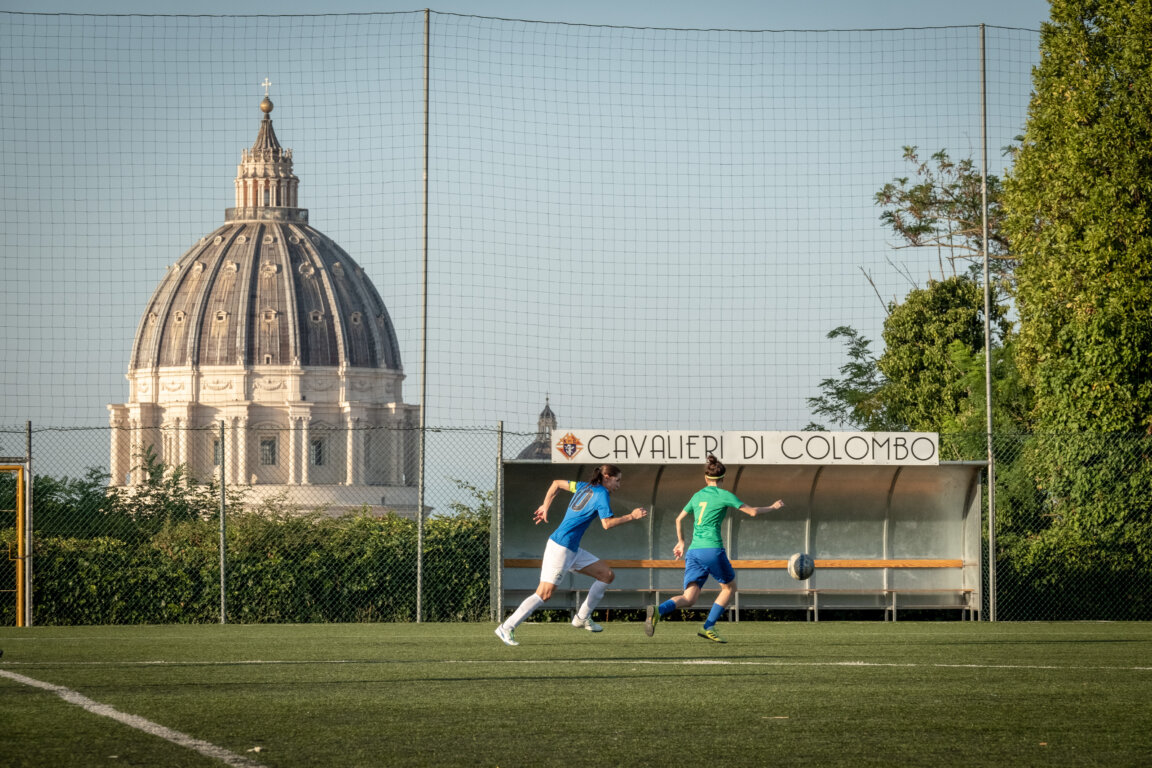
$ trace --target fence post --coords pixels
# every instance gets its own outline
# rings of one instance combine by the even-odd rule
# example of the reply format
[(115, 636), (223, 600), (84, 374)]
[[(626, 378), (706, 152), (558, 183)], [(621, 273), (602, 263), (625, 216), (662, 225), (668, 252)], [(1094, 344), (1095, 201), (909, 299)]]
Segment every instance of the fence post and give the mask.
[(220, 598), (220, 624), (226, 624), (226, 508), (225, 481), (225, 427), (224, 420), (221, 419), (219, 437), (220, 451), (219, 455), (220, 501), (219, 554)]
[(25, 522), (24, 533), (25, 537), (24, 548), (24, 581), (25, 597), (24, 608), (25, 612), (24, 621), (24, 627), (31, 627), (33, 623), (33, 503), (33, 488), (34, 484), (32, 442), (32, 421), (26, 420), (26, 442), (25, 463), (27, 476), (24, 485), (24, 508)]
[(426, 424), (427, 372), (428, 265), (429, 231), (429, 171), (430, 111), (430, 9), (425, 9), (424, 20), (424, 123), (423, 149), (422, 227), (421, 332), (419, 430), (419, 465), (417, 525), (416, 600), (416, 623), (421, 623), (423, 612), (423, 555)]
[(995, 467), (994, 454), (991, 371), (992, 366), (991, 309), (988, 245), (989, 240), (987, 186), (987, 111), (985, 25), (981, 24), (979, 28), (980, 44), (980, 77), (982, 144), (981, 194), (982, 214), (982, 232), (984, 307), (985, 381), (988, 497), (988, 516), (989, 576), (988, 580), (989, 600), (988, 621), (997, 621), (996, 610), (995, 511)]
[(491, 580), (490, 613), (494, 621), (500, 622), (503, 618), (503, 589), (502, 578), (503, 546), (504, 477), (503, 470), (503, 447), (504, 429), (502, 419), (497, 425), (497, 450), (496, 485), (490, 525), (492, 531), (490, 551), (491, 565)]

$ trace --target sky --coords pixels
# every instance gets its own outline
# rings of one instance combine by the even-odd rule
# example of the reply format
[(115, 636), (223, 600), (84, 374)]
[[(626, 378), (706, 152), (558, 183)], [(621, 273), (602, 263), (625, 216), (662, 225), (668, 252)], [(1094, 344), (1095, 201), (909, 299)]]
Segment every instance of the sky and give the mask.
[[(547, 397), (563, 428), (798, 429), (806, 422), (804, 399), (843, 362), (842, 348), (822, 336), (847, 322), (877, 338), (885, 302), (944, 266), (935, 254), (914, 262), (887, 247), (870, 196), (903, 169), (899, 148), (909, 142), (971, 156), (976, 149), (972, 24), (1035, 31), (1048, 15), (1043, 0), (853, 2), (488, 2), (437, 3), (433, 12), (483, 17), (438, 19), (438, 79), (434, 106), (434, 169), (451, 166), (450, 178), (437, 174), (434, 278), (443, 285), (431, 330), (429, 424), (472, 426), (504, 421), (509, 430), (530, 434)], [(166, 270), (192, 243), (221, 225), (240, 151), (255, 139), (262, 78), (271, 77), (277, 135), (293, 151), (310, 222), (352, 254), (372, 276), (397, 326), (407, 376), (405, 402), (416, 403), (419, 319), (414, 264), (391, 270), (396, 254), (411, 254), (419, 165), (419, 17), (228, 22), (202, 16), (286, 14), (378, 14), (422, 10), (392, 2), (335, 2), (0, 0), (0, 11), (73, 14), (196, 14), (185, 23), (160, 19), (24, 21), (22, 70), (3, 77), (0, 185), (8, 283), (1, 352), (9, 365), (0, 374), (0, 425), (107, 425), (106, 404), (126, 400), (125, 364), (144, 303)], [(995, 62), (1008, 73), (994, 131), (993, 153), (1020, 130), (1034, 35), (1010, 32), (993, 36)], [(269, 28), (298, 48), (290, 54), (246, 42)], [(649, 29), (817, 31), (775, 35), (664, 33)], [(354, 46), (344, 58), (311, 35), (313, 26)], [(571, 289), (606, 269), (614, 272), (589, 297)], [(33, 284), (46, 271), (57, 276), (56, 295), (38, 295)], [(71, 186), (76, 163), (89, 187)], [(159, 152), (172, 139), (177, 153)]]
[[(546, 2), (518, 0), (476, 0), (472, 2), (448, 1), (425, 6), (435, 11), (532, 20), (647, 27), (669, 27), (703, 29), (838, 29), (893, 28), (981, 24), (1036, 29), (1048, 16), (1047, 0), (872, 0), (812, 0), (803, 3), (792, 0), (725, 0), (709, 3), (687, 0)], [(420, 6), (383, 0), (372, 2), (344, 0), (323, 3), (306, 0), (286, 0), (276, 3), (253, 0), (198, 0), (192, 4), (167, 0), (1, 0), (0, 10), (83, 13), (207, 14), (320, 13), (380, 12), (422, 10)]]

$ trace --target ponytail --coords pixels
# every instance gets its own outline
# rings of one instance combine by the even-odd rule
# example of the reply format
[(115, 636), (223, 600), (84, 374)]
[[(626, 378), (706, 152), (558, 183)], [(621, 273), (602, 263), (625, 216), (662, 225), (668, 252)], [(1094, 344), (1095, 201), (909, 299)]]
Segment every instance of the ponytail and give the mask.
[(714, 455), (710, 454), (707, 457), (707, 463), (705, 469), (705, 478), (711, 480), (718, 480), (723, 478), (726, 473), (726, 466), (718, 460)]
[(610, 464), (597, 465), (588, 485), (597, 486), (602, 485), (605, 478), (610, 477), (615, 477), (621, 475), (621, 470), (617, 466)]

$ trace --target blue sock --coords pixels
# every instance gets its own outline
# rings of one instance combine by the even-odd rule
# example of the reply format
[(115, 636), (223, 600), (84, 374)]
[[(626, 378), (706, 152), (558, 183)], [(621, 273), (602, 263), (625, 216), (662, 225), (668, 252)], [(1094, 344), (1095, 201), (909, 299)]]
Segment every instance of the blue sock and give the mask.
[(704, 629), (710, 629), (719, 619), (722, 615), (726, 607), (717, 603), (714, 603), (709, 613), (708, 618), (704, 624)]
[(658, 610), (659, 615), (663, 618), (676, 609), (676, 605), (673, 599), (669, 599), (659, 605)]

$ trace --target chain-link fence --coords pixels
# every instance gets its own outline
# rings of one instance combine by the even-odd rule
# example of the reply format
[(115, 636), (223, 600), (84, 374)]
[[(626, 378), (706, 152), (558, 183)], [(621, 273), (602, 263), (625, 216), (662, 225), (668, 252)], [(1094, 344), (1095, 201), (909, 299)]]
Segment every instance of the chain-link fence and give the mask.
[[(227, 449), (238, 441), (224, 429), (173, 431), (144, 438), (122, 477), (109, 477), (106, 458), (92, 458), (114, 438), (116, 430), (48, 430), (35, 432), (33, 453), (37, 468), (33, 504), (33, 624), (217, 622), (225, 610), (228, 622), (410, 621), (451, 621), (487, 619), (490, 608), (490, 524), (500, 436), (515, 450), (529, 444), (535, 435), (501, 435), (500, 430), (427, 430), (426, 454), (438, 469), (426, 476), (423, 520), (418, 514), (418, 467), (410, 466), (391, 483), (371, 480), (380, 469), (348, 470), (349, 445), (361, 448), (350, 455), (370, 468), (387, 462), (370, 448), (414, 439), (413, 430), (330, 431), (303, 443), (297, 433), (261, 430), (242, 439), (253, 484), (230, 483), (228, 470), (237, 464)], [(4, 543), (14, 543), (14, 481), (0, 475), (0, 508), (11, 510), (0, 524)], [(176, 466), (161, 461), (154, 445), (181, 446), (187, 461)], [(5, 623), (15, 623), (14, 600), (6, 600), (0, 612)], [(6, 574), (3, 589), (14, 589), (14, 577)]]
[(1152, 436), (1145, 434), (1075, 434), (996, 435), (995, 529), (997, 618), (1002, 620), (1097, 619), (1105, 620), (1152, 619)]
[[(128, 473), (118, 483), (91, 452), (109, 444), (110, 430), (43, 430), (33, 434), (33, 624), (179, 623), (220, 621), (222, 608), (234, 622), (310, 622), (415, 621), (472, 621), (489, 619), (493, 608), (492, 528), (499, 462), (525, 451), (537, 436), (494, 429), (429, 429), (426, 434), (425, 514), (422, 525), (417, 514), (418, 478), (405, 473), (398, 484), (348, 483), (346, 467), (337, 482), (324, 483), (320, 468), (344, 461), (349, 433), (331, 433), (297, 457), (296, 476), (277, 483), (220, 484), (221, 466), (228, 467), (229, 453), (220, 451), (218, 430), (187, 435), (188, 462), (173, 467), (158, 460), (151, 448), (135, 456)], [(1145, 435), (997, 435), (993, 441), (996, 460), (995, 565), (985, 560), (986, 584), (995, 576), (995, 594), (984, 594), (984, 617), (995, 599), (998, 620), (1152, 620), (1152, 437)], [(975, 460), (987, 452), (984, 434), (941, 436), (943, 460)], [(287, 432), (275, 434), (276, 447), (257, 439), (247, 441), (253, 467), (266, 469), (285, 463)], [(0, 537), (14, 551), (14, 479), (0, 474)], [(15, 624), (14, 593), (5, 591), (0, 622)], [(360, 436), (367, 445), (413, 436), (373, 434)], [(298, 483), (305, 460), (311, 469), (309, 483)], [(14, 589), (14, 577), (8, 569), (0, 589)], [(986, 556), (988, 510), (985, 484), (984, 524)]]

